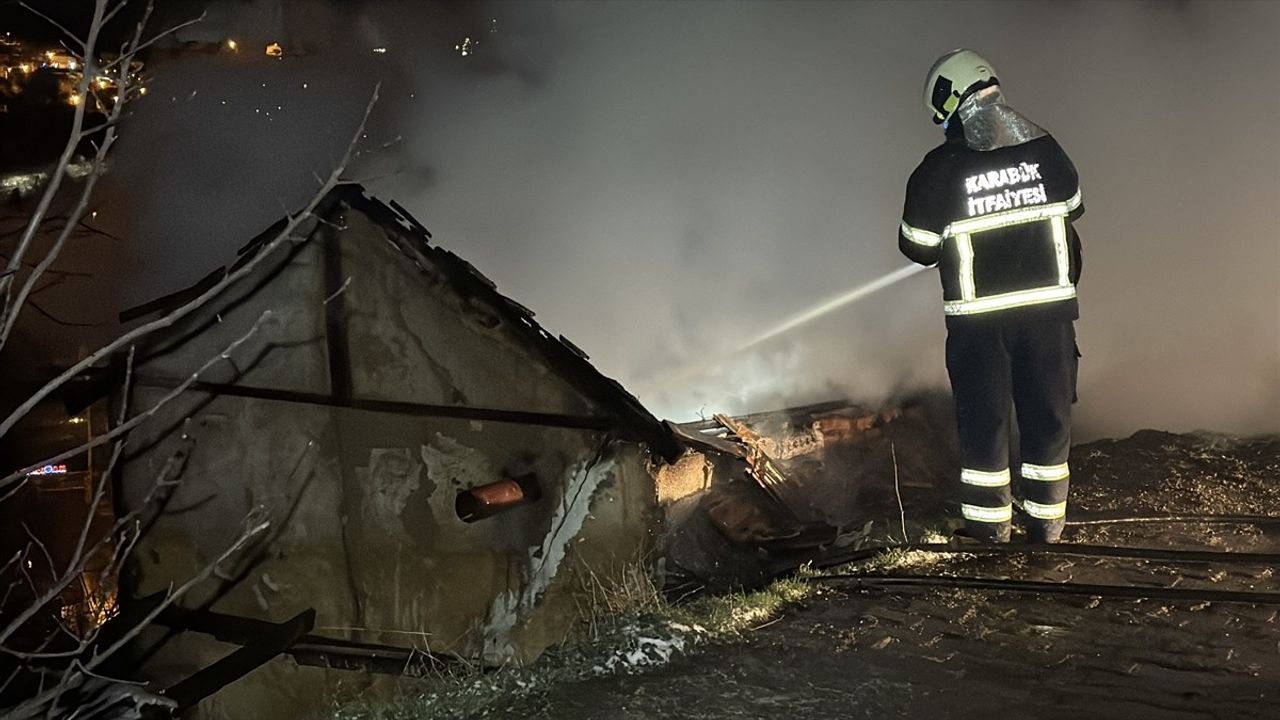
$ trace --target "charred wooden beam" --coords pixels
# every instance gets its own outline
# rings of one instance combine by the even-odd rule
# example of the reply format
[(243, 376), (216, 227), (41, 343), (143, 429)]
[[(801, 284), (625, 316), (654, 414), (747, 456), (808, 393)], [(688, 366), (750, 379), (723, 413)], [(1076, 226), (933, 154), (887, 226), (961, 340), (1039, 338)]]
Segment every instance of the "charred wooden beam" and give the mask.
[(748, 450), (747, 460), (748, 474), (775, 503), (790, 515), (795, 516), (780, 494), (780, 488), (788, 482), (788, 478), (762, 447), (762, 438), (744, 424), (724, 414), (717, 414), (713, 416), (715, 420), (734, 434)]
[[(322, 406), (346, 408), (392, 414), (422, 417), (438, 417), (564, 428), (616, 432), (624, 439), (639, 440), (634, 434), (623, 434), (618, 419), (607, 417), (559, 414), (527, 411), (519, 411), (356, 398), (347, 398), (311, 393), (219, 383), (195, 382), (190, 387), (193, 392)], [(167, 388), (176, 387), (179, 381), (170, 379), (142, 378), (135, 383), (140, 386)]]
[(162, 694), (177, 703), (179, 711), (190, 708), (203, 699), (251, 672), (286, 650), (314, 627), (315, 609), (307, 609), (285, 622), (278, 624), (259, 622), (251, 641), (214, 663), (166, 689)]
[[(457, 658), (412, 648), (346, 640), (310, 634), (310, 627), (277, 653), (291, 655), (297, 664), (340, 669), (367, 671), (399, 675), (463, 666), (476, 667)], [(167, 608), (157, 619), (157, 623), (178, 630), (206, 634), (221, 642), (245, 646), (251, 645), (280, 626), (268, 621), (205, 610)], [(482, 670), (491, 669), (481, 665)]]

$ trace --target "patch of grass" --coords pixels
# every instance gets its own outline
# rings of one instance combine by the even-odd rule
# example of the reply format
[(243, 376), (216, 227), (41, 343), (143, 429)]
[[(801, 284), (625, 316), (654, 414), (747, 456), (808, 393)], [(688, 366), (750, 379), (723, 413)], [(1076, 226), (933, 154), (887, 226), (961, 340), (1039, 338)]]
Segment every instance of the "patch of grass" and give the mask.
[(933, 567), (954, 564), (974, 559), (975, 555), (968, 553), (940, 553), (897, 547), (887, 549), (868, 559), (839, 566), (817, 573), (818, 576), (833, 574), (886, 572), (897, 570)]
[(735, 637), (778, 616), (785, 607), (800, 601), (813, 594), (814, 586), (800, 578), (786, 578), (774, 582), (759, 590), (700, 597), (685, 603), (668, 605), (664, 613), (672, 619), (688, 625), (703, 628), (713, 637), (725, 639)]

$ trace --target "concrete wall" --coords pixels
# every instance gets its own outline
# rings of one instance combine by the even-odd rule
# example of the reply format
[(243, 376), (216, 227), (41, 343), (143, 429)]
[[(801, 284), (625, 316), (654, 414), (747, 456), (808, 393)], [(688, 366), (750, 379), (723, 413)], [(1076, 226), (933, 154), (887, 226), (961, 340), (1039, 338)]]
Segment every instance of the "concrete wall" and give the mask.
[[(137, 509), (155, 476), (185, 452), (181, 483), (133, 556), (128, 581), (139, 595), (185, 580), (234, 539), (241, 518), (261, 505), (273, 520), (270, 539), (257, 563), (224, 566), (238, 581), (210, 580), (184, 602), (185, 606), (216, 597), (218, 611), (280, 621), (312, 606), (317, 610), (317, 634), (502, 660), (528, 661), (562, 638), (576, 616), (586, 572), (605, 576), (639, 559), (656, 519), (656, 493), (643, 448), (592, 431), (396, 414), (255, 398), (189, 393), (162, 409), (133, 439), (123, 472), (122, 507)], [(339, 218), (341, 259), (353, 395), (359, 398), (561, 413), (600, 413), (589, 400), (544, 367), (483, 302), (459, 299), (424, 258), (409, 255), (357, 211)], [(191, 338), (140, 364), (130, 402), (135, 411), (150, 407), (167, 389), (241, 335), (265, 309), (278, 318), (202, 380), (328, 394), (323, 242), (314, 236), (171, 334)], [(315, 706), (340, 675), (359, 685), (358, 674), (316, 669), (296, 670), (287, 659), (233, 684), (204, 708), (235, 717), (270, 695), (283, 707)], [(473, 523), (460, 521), (453, 505), (460, 490), (526, 474), (537, 476), (542, 499)], [(157, 655), (148, 668), (162, 682), (187, 674), (225, 654), (225, 646), (186, 637)]]

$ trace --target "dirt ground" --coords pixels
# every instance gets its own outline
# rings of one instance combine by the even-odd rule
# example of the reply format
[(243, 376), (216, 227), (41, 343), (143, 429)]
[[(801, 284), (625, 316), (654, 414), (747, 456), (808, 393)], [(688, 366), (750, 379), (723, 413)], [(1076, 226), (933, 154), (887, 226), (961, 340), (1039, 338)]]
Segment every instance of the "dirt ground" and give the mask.
[[(542, 718), (966, 718), (1280, 718), (1280, 604), (1108, 598), (944, 587), (867, 590), (836, 578), (814, 579), (814, 593), (732, 643), (713, 643), (642, 674), (602, 677), (553, 686), (508, 709), (519, 716)], [(1145, 431), (1125, 440), (1094, 442), (1073, 451), (1072, 521), (1178, 515), (1280, 515), (1280, 438), (1246, 441)], [(1271, 563), (1240, 563), (1231, 558), (1175, 561), (1033, 553), (1005, 554), (902, 554), (888, 570), (899, 573), (1186, 589), (1280, 592)], [(1280, 522), (1129, 522), (1069, 527), (1064, 542), (1259, 553), (1280, 552)], [(909, 505), (906, 512), (916, 520), (921, 509)]]

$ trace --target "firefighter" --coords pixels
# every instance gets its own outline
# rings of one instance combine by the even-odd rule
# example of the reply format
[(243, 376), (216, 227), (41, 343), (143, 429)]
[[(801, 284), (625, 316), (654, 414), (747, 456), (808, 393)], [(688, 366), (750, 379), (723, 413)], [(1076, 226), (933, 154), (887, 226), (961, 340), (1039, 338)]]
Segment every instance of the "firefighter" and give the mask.
[(1016, 411), (1021, 463), (1017, 470), (1029, 542), (1056, 542), (1065, 523), (1069, 477), (1070, 421), (1078, 364), (1074, 322), (1078, 317), (1076, 288), (1081, 266), (1081, 249), (1074, 223), (1083, 212), (1076, 169), (1054, 137), (1006, 104), (994, 67), (974, 51), (960, 48), (943, 56), (929, 70), (923, 102), (945, 132), (945, 142), (928, 153), (909, 178), (898, 247), (911, 261), (940, 269), (947, 334), (946, 362), (954, 396), (961, 457), (961, 508), (967, 535), (997, 542), (1008, 542), (1013, 510), (1009, 446), (1011, 407)]

